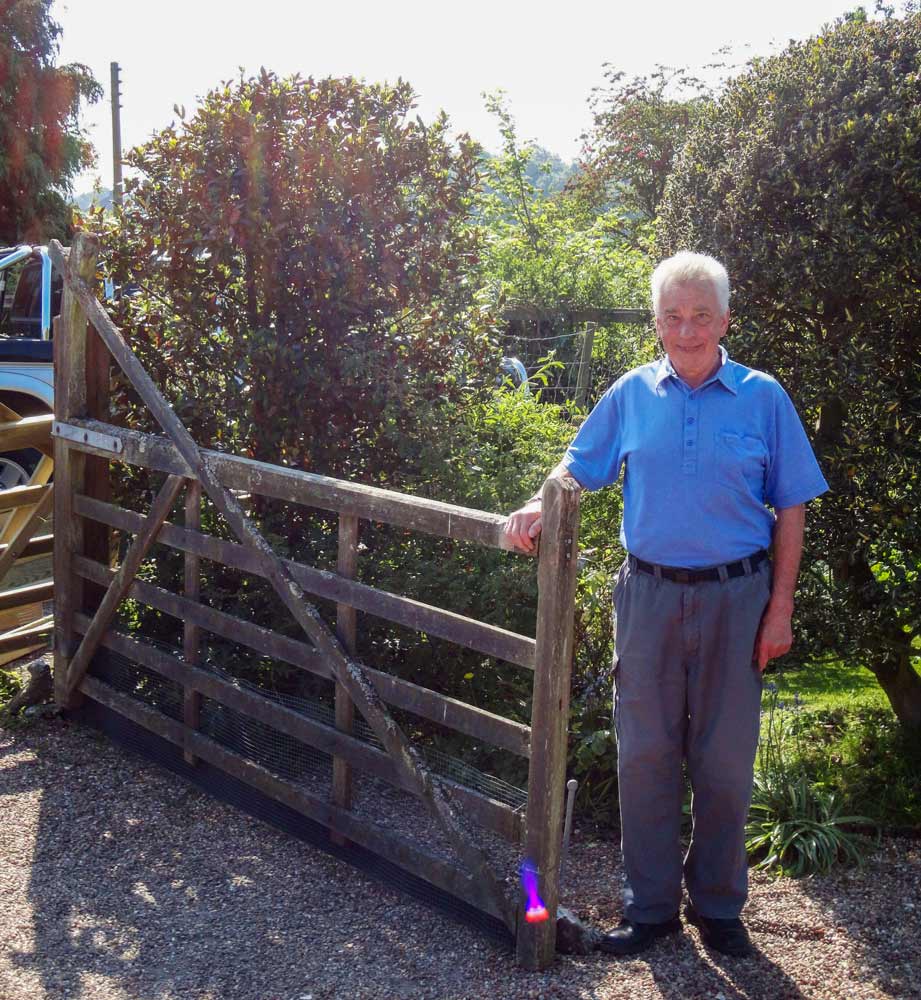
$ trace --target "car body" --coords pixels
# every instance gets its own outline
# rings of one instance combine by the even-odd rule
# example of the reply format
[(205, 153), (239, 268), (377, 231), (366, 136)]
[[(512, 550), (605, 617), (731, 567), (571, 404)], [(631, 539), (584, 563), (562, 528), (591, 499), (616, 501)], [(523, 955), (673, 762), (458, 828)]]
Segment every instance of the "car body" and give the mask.
[[(0, 249), (0, 402), (21, 417), (54, 412), (54, 388), (51, 333), (53, 316), (59, 313), (62, 287), (60, 276), (53, 273), (46, 247), (21, 246)], [(42, 455), (34, 449), (21, 449), (0, 454), (0, 490), (28, 484)]]

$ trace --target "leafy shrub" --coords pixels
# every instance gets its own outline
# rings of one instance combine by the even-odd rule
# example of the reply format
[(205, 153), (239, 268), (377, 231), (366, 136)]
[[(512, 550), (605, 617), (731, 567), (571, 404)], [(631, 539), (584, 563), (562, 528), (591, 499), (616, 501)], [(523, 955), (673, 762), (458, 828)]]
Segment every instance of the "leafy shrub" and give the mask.
[(749, 854), (758, 859), (756, 867), (796, 877), (808, 874), (828, 872), (837, 862), (860, 863), (867, 841), (851, 829), (855, 825), (872, 825), (872, 821), (861, 815), (842, 815), (842, 800), (831, 790), (815, 783), (805, 765), (802, 750), (803, 726), (797, 704), (791, 712), (778, 698), (776, 686), (769, 683), (767, 717), (757, 757), (750, 817), (746, 832), (746, 846)]
[(842, 708), (805, 713), (797, 720), (799, 759), (815, 784), (832, 791), (844, 802), (847, 811), (864, 814), (884, 828), (894, 830), (921, 830), (921, 736), (901, 727), (891, 713), (882, 709), (861, 707), (856, 709)]
[[(494, 355), (487, 336), (490, 323), (472, 300), (479, 236), (468, 215), (477, 180), (478, 148), (464, 136), (452, 143), (444, 114), (427, 125), (411, 113), (416, 98), (409, 84), (370, 85), (351, 79), (283, 79), (264, 71), (257, 77), (226, 84), (207, 94), (197, 109), (126, 156), (138, 176), (129, 180), (124, 209), (110, 222), (97, 214), (91, 224), (105, 227), (105, 264), (118, 282), (138, 289), (113, 306), (128, 340), (200, 442), (265, 461), (377, 484), (395, 485), (412, 474), (427, 435), (450, 419), (447, 413)], [(134, 396), (126, 388), (117, 402), (132, 412)], [(294, 516), (286, 533), (296, 538), (303, 521)]]
[(750, 855), (763, 857), (755, 867), (794, 877), (817, 873), (826, 873), (839, 862), (858, 863), (862, 860), (865, 840), (847, 828), (851, 825), (868, 823), (865, 817), (841, 815), (841, 806), (833, 792), (814, 786), (805, 774), (790, 773), (782, 775), (758, 772), (755, 778), (750, 820), (746, 829), (746, 847)]
[(10, 701), (19, 693), (22, 688), (22, 682), (18, 675), (12, 671), (0, 668), (0, 716), (4, 713)]

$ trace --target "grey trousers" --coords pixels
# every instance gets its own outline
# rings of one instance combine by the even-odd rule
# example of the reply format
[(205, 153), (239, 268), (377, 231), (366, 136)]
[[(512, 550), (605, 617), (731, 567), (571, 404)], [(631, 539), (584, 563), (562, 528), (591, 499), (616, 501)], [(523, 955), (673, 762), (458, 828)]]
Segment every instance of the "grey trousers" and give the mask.
[[(613, 589), (616, 621), (615, 708), (623, 859), (625, 867), (624, 916), (633, 921), (658, 922), (671, 918), (679, 909), (683, 873), (692, 904), (704, 917), (731, 918), (739, 916), (747, 896), (747, 863), (743, 836), (751, 797), (753, 767), (758, 738), (762, 678), (752, 659), (758, 625), (770, 595), (771, 568), (766, 560), (748, 576), (684, 585), (637, 571), (626, 560)], [(683, 861), (680, 838), (683, 792), (682, 760), (686, 761), (692, 789), (693, 838)]]

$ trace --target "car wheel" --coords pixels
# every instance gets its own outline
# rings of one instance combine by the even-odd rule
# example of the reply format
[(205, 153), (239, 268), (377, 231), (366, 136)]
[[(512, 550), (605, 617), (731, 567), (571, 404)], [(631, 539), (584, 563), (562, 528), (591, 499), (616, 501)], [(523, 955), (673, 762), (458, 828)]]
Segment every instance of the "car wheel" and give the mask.
[(41, 453), (35, 449), (21, 449), (17, 451), (0, 454), (0, 490), (4, 490), (27, 485), (41, 458)]

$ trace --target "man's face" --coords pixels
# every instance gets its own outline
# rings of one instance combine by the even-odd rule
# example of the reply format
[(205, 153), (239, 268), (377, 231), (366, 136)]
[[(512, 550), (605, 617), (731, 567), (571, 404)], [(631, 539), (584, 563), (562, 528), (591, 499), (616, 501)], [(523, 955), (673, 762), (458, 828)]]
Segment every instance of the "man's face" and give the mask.
[(657, 331), (674, 368), (680, 377), (693, 388), (697, 387), (715, 371), (719, 363), (719, 341), (727, 332), (730, 311), (720, 312), (718, 298), (711, 282), (670, 283), (661, 292), (656, 321)]

